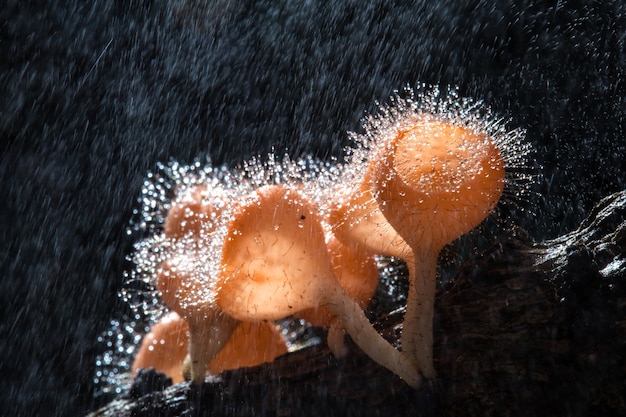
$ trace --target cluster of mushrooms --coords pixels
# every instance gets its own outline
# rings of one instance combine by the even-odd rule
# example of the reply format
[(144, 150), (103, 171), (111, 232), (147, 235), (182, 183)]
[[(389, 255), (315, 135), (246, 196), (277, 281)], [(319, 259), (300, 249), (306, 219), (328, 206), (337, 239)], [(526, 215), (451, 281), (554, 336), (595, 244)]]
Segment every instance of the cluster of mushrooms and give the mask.
[[(210, 373), (268, 362), (287, 352), (287, 345), (273, 322), (293, 315), (328, 329), (327, 345), (336, 356), (347, 355), (343, 337), (347, 333), (368, 356), (417, 389), (425, 378), (434, 378), (432, 327), (438, 256), (443, 247), (480, 224), (495, 208), (507, 183), (506, 169), (523, 155), (508, 145), (521, 143), (522, 130), (507, 131), (481, 104), (431, 88), (405, 98), (394, 97), (393, 103), (365, 121), (365, 134), (350, 134), (356, 145), (347, 149), (346, 163), (329, 165), (299, 161), (283, 163), (248, 161), (236, 173), (217, 170), (207, 181), (180, 187), (164, 220), (160, 237), (167, 253), (154, 275), (154, 282), (169, 313), (163, 316), (144, 338), (133, 365), (133, 370), (152, 367), (179, 382), (185, 377), (199, 383)], [(399, 257), (407, 263), (410, 282), (400, 350), (391, 345), (375, 329), (363, 313), (379, 282), (375, 255)]]

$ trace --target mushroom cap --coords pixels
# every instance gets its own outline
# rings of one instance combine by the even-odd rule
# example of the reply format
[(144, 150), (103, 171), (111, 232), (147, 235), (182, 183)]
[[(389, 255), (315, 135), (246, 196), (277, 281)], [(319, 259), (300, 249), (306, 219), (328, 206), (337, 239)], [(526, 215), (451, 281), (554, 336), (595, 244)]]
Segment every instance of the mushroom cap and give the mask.
[(252, 194), (249, 199), (233, 210), (228, 232), (222, 248), (222, 268), (217, 286), (216, 302), (223, 311), (235, 318), (244, 321), (275, 320), (285, 317), (307, 308), (317, 307), (325, 302), (325, 293), (338, 287), (335, 279), (320, 220), (314, 206), (305, 199), (297, 190), (280, 185), (262, 187)]
[(182, 370), (183, 363), (188, 351), (188, 340), (189, 340), (187, 323), (175, 312), (170, 312), (162, 317), (157, 323), (153, 325), (149, 333), (145, 334), (132, 366), (132, 376), (140, 369), (144, 369), (153, 368), (158, 371), (164, 373), (176, 383), (182, 382), (183, 379)]
[(341, 242), (357, 251), (366, 251), (371, 253), (404, 258), (411, 255), (411, 249), (404, 240), (391, 225), (381, 211), (372, 192), (372, 169), (370, 165), (358, 190), (342, 202), (331, 202), (327, 221), (331, 225), (333, 232)]
[(265, 321), (255, 323), (241, 322), (235, 330), (223, 348), (208, 365), (208, 369), (211, 374), (218, 374), (225, 370), (230, 370), (245, 367), (250, 367), (273, 361), (276, 358), (288, 352), (288, 348), (284, 339), (274, 323)]
[(163, 262), (157, 274), (157, 288), (161, 293), (161, 297), (166, 306), (171, 310), (177, 313), (192, 325), (213, 317), (219, 313), (214, 301), (214, 295), (210, 288), (206, 288), (202, 285), (202, 281), (193, 277), (197, 272), (191, 262), (183, 257), (173, 257)]
[(493, 139), (486, 134), (469, 128), (433, 118), (422, 117), (411, 124), (410, 128), (399, 131), (389, 144), (386, 154), (375, 166), (377, 197), (381, 209), (387, 219), (412, 247), (442, 247), (475, 227), (483, 221), (496, 205), (503, 191), (505, 176), (504, 161)]
[[(336, 279), (347, 295), (358, 303), (361, 308), (365, 308), (375, 293), (379, 279), (378, 269), (375, 260), (372, 255), (364, 252), (359, 252), (343, 244), (335, 237), (331, 233), (327, 237), (327, 246), (331, 257), (331, 261)], [(307, 309), (298, 313), (297, 316), (307, 321), (315, 326), (328, 327), (336, 316), (325, 307), (321, 306), (317, 308)]]
[[(188, 353), (189, 329), (186, 321), (175, 312), (169, 312), (158, 321), (144, 337), (140, 348), (132, 365), (132, 374), (135, 375), (138, 370), (152, 368), (167, 375), (175, 384), (183, 381), (183, 363)], [(220, 352), (212, 359), (207, 368), (211, 374), (218, 374), (225, 370), (256, 366), (266, 362), (270, 362), (280, 355), (287, 353), (288, 349), (285, 341), (273, 322), (248, 323), (241, 322), (230, 337)]]
[[(206, 186), (200, 185), (183, 192), (180, 197), (175, 200), (168, 212), (164, 222), (164, 232), (167, 237), (172, 238), (181, 238), (189, 234), (193, 234), (199, 236), (201, 232), (210, 233), (215, 229), (215, 223), (222, 210), (221, 205), (213, 203), (221, 197), (220, 190), (209, 190)], [(216, 193), (219, 195), (211, 195)]]

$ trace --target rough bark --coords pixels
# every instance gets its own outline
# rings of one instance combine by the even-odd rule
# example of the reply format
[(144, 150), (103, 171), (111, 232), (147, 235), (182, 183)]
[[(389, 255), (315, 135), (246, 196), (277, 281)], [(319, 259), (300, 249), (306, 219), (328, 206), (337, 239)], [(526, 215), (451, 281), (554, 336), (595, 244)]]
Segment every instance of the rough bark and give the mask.
[[(183, 384), (116, 401), (90, 416), (172, 416), (176, 415), (223, 416), (275, 415), (286, 416), (369, 416), (548, 415), (559, 416), (626, 415), (626, 191), (605, 198), (576, 231), (554, 240), (538, 244), (531, 242), (520, 229), (500, 237), (493, 248), (478, 258), (464, 264), (453, 281), (438, 291), (436, 302), (434, 352), (438, 377), (416, 392), (390, 373), (372, 362), (352, 344), (347, 359), (337, 361), (323, 344), (285, 355), (268, 365), (225, 373), (200, 387)], [(398, 310), (376, 323), (388, 340), (397, 341), (401, 331), (402, 312)]]

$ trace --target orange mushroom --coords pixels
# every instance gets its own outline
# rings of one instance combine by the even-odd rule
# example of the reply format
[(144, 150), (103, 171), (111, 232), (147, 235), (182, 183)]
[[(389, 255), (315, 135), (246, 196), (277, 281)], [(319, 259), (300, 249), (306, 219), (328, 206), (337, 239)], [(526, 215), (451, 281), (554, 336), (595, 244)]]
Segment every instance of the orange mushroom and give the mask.
[[(188, 353), (188, 327), (184, 319), (174, 312), (170, 312), (161, 318), (144, 337), (140, 348), (133, 363), (132, 370), (133, 376), (140, 369), (152, 368), (167, 375), (175, 384), (183, 381), (183, 365)], [(215, 375), (227, 370), (255, 366), (270, 361), (287, 352), (287, 345), (274, 324), (269, 322), (251, 323), (241, 322), (222, 349), (210, 362), (207, 368), (208, 372)]]
[(183, 363), (188, 351), (188, 327), (184, 320), (175, 312), (170, 312), (162, 317), (151, 329), (144, 337), (132, 365), (132, 375), (135, 376), (138, 370), (152, 368), (167, 375), (175, 383), (182, 382), (183, 378), (182, 369)]
[[(209, 189), (203, 185), (198, 185), (182, 193), (177, 199), (173, 201), (172, 205), (168, 212), (164, 222), (164, 233), (166, 237), (178, 239), (190, 234), (199, 236), (203, 230), (208, 233), (212, 232), (216, 221), (221, 211), (221, 206), (214, 203), (216, 198), (207, 199), (211, 197)], [(212, 192), (221, 194), (220, 190)]]
[[(327, 233), (327, 245), (335, 277), (348, 296), (355, 300), (361, 308), (365, 309), (375, 292), (377, 287), (379, 275), (377, 266), (373, 257), (364, 252), (358, 252), (340, 242), (332, 233)], [(342, 326), (341, 321), (336, 319), (335, 315), (325, 307), (321, 306), (316, 308), (308, 309), (298, 312), (297, 316), (316, 326), (329, 328), (327, 340), (329, 347), (335, 356), (342, 357), (347, 353), (343, 340), (345, 330)]]
[[(391, 225), (381, 210), (373, 192), (375, 185), (372, 180), (373, 164), (370, 162), (358, 189), (348, 194), (345, 198), (329, 202), (327, 220), (337, 238), (354, 250), (403, 259), (407, 263), (410, 283), (415, 281), (414, 258), (412, 249)], [(408, 331), (403, 331), (401, 342), (402, 352), (411, 352), (415, 350), (415, 345)], [(412, 354), (407, 355), (417, 367), (417, 360)], [(412, 320), (411, 315), (404, 320)], [(377, 160), (374, 155), (371, 160)]]
[(229, 225), (229, 231), (222, 248), (222, 269), (220, 273), (220, 288), (216, 301), (221, 310), (238, 320), (247, 321), (276, 320), (306, 309), (324, 307), (340, 319), (347, 332), (359, 347), (375, 361), (391, 370), (413, 387), (420, 386), (421, 377), (410, 361), (377, 333), (356, 301), (349, 297), (335, 278), (332, 264), (325, 242), (321, 221), (314, 207), (297, 191), (281, 185), (261, 187), (234, 210)]
[(173, 311), (179, 314), (186, 322), (189, 328), (188, 361), (189, 370), (187, 371), (194, 382), (199, 383), (204, 381), (207, 365), (223, 348), (235, 329), (239, 325), (239, 321), (223, 313), (216, 307), (211, 288), (203, 288), (202, 281), (195, 275), (204, 273), (195, 266), (196, 260), (180, 256), (164, 261), (157, 276), (157, 286), (161, 293), (164, 303)]
[(157, 287), (161, 293), (162, 299), (169, 309), (176, 312), (186, 321), (190, 332), (188, 351), (189, 360), (185, 367), (189, 367), (188, 373), (195, 382), (199, 383), (204, 380), (207, 365), (223, 347), (237, 326), (239, 322), (221, 313), (214, 303), (213, 285), (216, 279), (211, 273), (210, 247), (226, 198), (226, 193), (222, 187), (216, 186), (210, 189), (203, 185), (198, 185), (183, 192), (173, 203), (164, 221), (164, 235), (171, 239), (171, 253), (168, 259), (162, 263), (157, 276)]
[[(157, 275), (157, 287), (160, 291), (163, 302), (173, 311), (181, 316), (189, 332), (188, 345), (186, 349), (187, 358), (182, 365), (184, 373), (196, 382), (203, 382), (208, 363), (209, 372), (216, 372), (238, 365), (252, 365), (265, 358), (272, 358), (287, 351), (285, 344), (279, 334), (278, 340), (269, 330), (274, 324), (244, 324), (222, 313), (215, 304), (215, 274), (210, 267), (220, 259), (211, 259), (211, 249), (217, 239), (214, 233), (221, 221), (228, 196), (224, 188), (216, 184), (209, 189), (206, 185), (195, 186), (183, 192), (173, 203), (164, 222), (164, 233), (171, 241), (169, 258), (162, 263)], [(249, 347), (255, 343), (260, 349), (242, 349), (241, 345)], [(232, 339), (239, 341), (239, 346), (229, 344)]]
[(486, 218), (496, 205), (503, 191), (505, 179), (504, 161), (494, 139), (484, 132), (432, 117), (420, 115), (400, 129), (386, 146), (383, 157), (373, 162), (375, 194), (380, 208), (387, 220), (412, 249), (414, 258), (413, 271), (415, 278), (411, 280), (402, 337), (403, 350), (416, 359), (418, 368), (424, 376), (431, 378), (435, 375), (432, 352), (432, 324), (438, 254), (444, 246), (474, 228)]
[(227, 370), (256, 366), (264, 363), (273, 361), (277, 357), (287, 353), (288, 349), (284, 339), (274, 323), (264, 321), (255, 323), (245, 322), (241, 322), (235, 330), (224, 347), (213, 359), (209, 364), (208, 369), (210, 373), (215, 375)]

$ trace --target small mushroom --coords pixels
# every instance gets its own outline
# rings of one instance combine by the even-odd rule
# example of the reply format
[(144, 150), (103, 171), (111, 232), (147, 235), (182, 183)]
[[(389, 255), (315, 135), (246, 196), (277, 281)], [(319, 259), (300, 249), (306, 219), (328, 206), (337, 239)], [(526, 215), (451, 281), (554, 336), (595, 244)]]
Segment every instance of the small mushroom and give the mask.
[(182, 369), (183, 363), (188, 351), (188, 327), (184, 320), (175, 312), (169, 312), (160, 319), (143, 338), (142, 342), (133, 362), (132, 369), (132, 375), (135, 375), (139, 369), (147, 369), (152, 368), (167, 375), (175, 383), (182, 382), (183, 378)]
[(340, 319), (347, 332), (355, 342), (370, 358), (397, 374), (413, 387), (420, 386), (421, 378), (411, 362), (376, 332), (357, 302), (348, 296), (335, 278), (331, 259), (326, 246), (321, 221), (314, 206), (295, 190), (281, 185), (261, 187), (233, 211), (228, 234), (223, 245), (219, 292), (216, 301), (221, 310), (238, 320), (247, 321), (277, 320), (306, 309), (324, 307)]
[(503, 191), (505, 179), (504, 161), (493, 138), (481, 131), (423, 115), (397, 132), (388, 144), (382, 158), (373, 162), (373, 175), (378, 206), (388, 221), (412, 249), (414, 260), (413, 273), (417, 276), (411, 281), (403, 330), (403, 350), (416, 358), (418, 368), (424, 376), (431, 378), (435, 376), (432, 352), (432, 324), (438, 254), (444, 246), (479, 225), (495, 207)]
[(184, 364), (185, 371), (197, 384), (203, 381), (206, 374), (206, 366), (221, 350), (240, 322), (224, 314), (214, 304), (214, 286), (216, 273), (211, 274), (211, 262), (220, 262), (211, 259), (211, 247), (215, 232), (223, 217), (223, 209), (229, 200), (226, 190), (218, 184), (210, 188), (205, 185), (197, 185), (183, 191), (174, 201), (164, 221), (164, 235), (171, 241), (169, 258), (161, 264), (157, 277), (157, 287), (165, 304), (183, 318), (189, 327), (188, 359)]
[[(174, 312), (169, 312), (160, 319), (143, 338), (142, 343), (133, 363), (132, 370), (133, 376), (140, 369), (152, 368), (167, 375), (175, 384), (183, 381), (183, 364), (188, 353), (189, 331), (187, 324), (184, 319)], [(287, 351), (286, 343), (274, 324), (269, 322), (250, 323), (242, 322), (237, 327), (222, 349), (210, 362), (207, 369), (212, 374), (218, 374), (226, 370), (255, 366), (266, 362), (270, 362)]]
[(239, 321), (223, 313), (215, 304), (214, 298), (210, 288), (202, 288), (201, 281), (193, 277), (198, 272), (193, 260), (189, 260), (183, 257), (176, 257), (165, 261), (162, 265), (157, 277), (157, 286), (161, 293), (164, 303), (173, 311), (179, 314), (186, 322), (189, 328), (188, 365), (190, 369), (186, 371), (194, 382), (199, 383), (204, 381), (207, 365), (223, 348), (234, 330), (239, 325)]

